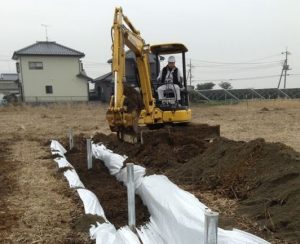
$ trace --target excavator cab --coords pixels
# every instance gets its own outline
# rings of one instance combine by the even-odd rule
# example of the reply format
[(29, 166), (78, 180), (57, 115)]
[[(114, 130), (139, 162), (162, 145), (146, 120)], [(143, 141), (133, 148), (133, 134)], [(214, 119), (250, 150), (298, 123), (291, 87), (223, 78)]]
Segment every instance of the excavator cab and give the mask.
[[(156, 102), (157, 107), (164, 111), (167, 110), (175, 110), (188, 109), (189, 105), (188, 93), (187, 90), (185, 53), (189, 50), (182, 44), (178, 43), (169, 43), (167, 44), (152, 45), (150, 48), (151, 53), (156, 56), (155, 61), (156, 59), (156, 77), (158, 77), (160, 72), (160, 60), (166, 55), (174, 55), (181, 54), (182, 59), (181, 62), (177, 60), (176, 65), (182, 72), (182, 76), (180, 82), (182, 86), (181, 88), (171, 82), (170, 83), (166, 82), (163, 84), (156, 80), (153, 84), (154, 95)], [(181, 63), (182, 65), (182, 70), (179, 64)]]

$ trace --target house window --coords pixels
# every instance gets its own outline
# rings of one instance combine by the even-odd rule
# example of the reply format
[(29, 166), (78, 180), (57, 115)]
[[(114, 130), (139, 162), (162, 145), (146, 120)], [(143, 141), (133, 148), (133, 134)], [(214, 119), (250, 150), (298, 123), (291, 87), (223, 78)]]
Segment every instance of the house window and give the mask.
[(46, 87), (45, 85), (46, 93), (47, 94), (53, 94), (53, 87), (49, 85), (47, 85)]
[(43, 62), (29, 62), (29, 69), (43, 69)]

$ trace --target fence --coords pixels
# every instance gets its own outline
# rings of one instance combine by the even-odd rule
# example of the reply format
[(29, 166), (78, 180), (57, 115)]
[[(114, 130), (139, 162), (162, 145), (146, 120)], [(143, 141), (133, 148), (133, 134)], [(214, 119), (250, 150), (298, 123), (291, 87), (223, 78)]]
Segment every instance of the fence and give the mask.
[(269, 89), (233, 89), (227, 90), (223, 89), (209, 90), (196, 90), (193, 92), (197, 93), (197, 100), (202, 101), (215, 101), (234, 100), (236, 101), (252, 99), (276, 99), (280, 98), (295, 99), (300, 99), (300, 88), (281, 89), (275, 88), (271, 88)]
[(89, 101), (89, 97), (87, 96), (25, 96), (24, 101), (25, 99), (25, 102), (35, 103), (52, 102), (77, 102), (77, 101), (81, 102), (85, 101)]

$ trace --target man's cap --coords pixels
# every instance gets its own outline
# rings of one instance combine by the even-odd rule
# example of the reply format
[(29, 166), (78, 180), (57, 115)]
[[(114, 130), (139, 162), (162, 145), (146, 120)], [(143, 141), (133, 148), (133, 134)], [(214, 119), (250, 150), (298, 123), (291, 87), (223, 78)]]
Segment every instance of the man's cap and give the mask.
[(175, 57), (173, 56), (169, 56), (168, 61), (168, 62), (173, 63), (175, 63)]

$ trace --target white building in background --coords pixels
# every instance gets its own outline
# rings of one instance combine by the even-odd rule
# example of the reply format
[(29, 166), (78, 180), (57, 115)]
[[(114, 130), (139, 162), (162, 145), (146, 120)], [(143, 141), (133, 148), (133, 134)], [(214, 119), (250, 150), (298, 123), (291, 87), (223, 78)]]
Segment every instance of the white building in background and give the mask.
[(89, 97), (88, 81), (92, 79), (85, 74), (81, 60), (85, 56), (84, 53), (77, 51), (54, 42), (37, 42), (34, 44), (14, 52), (13, 59), (17, 61), (17, 73), (18, 71), (22, 98), (24, 102), (43, 102), (66, 101), (88, 101)]
[(8, 95), (11, 94), (19, 94), (19, 89), (18, 74), (10, 73), (2, 73), (4, 74), (0, 74), (0, 94)]

